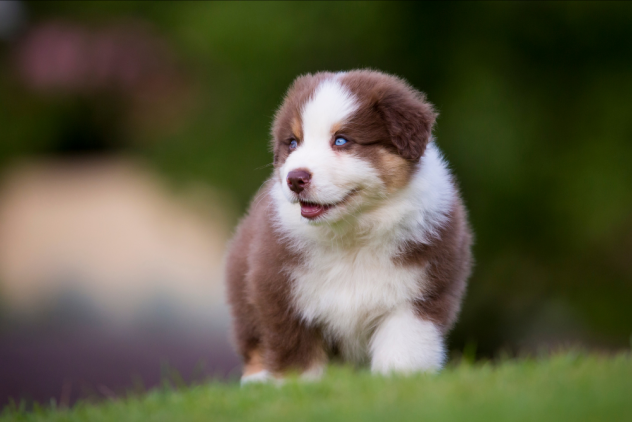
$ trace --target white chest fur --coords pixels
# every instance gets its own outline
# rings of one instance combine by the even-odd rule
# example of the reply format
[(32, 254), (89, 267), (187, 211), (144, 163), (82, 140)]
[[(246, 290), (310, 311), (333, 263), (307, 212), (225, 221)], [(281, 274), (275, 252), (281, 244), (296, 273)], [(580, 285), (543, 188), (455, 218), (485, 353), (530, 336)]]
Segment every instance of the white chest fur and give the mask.
[(424, 278), (424, 270), (419, 267), (404, 267), (393, 262), (390, 251), (385, 247), (367, 247), (349, 251), (331, 248), (318, 248), (310, 252), (304, 265), (292, 273), (294, 301), (297, 310), (307, 322), (320, 325), (328, 341), (335, 341), (344, 357), (356, 361), (362, 361), (367, 358), (369, 337), (377, 325), (388, 312), (412, 300), (421, 296)]

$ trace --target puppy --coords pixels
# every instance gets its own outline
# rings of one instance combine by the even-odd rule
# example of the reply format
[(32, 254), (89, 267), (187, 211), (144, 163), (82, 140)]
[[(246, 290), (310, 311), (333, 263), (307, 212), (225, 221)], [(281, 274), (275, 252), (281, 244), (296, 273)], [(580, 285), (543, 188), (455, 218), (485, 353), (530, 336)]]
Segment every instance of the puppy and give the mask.
[(332, 355), (357, 364), (368, 363), (374, 373), (436, 371), (446, 361), (445, 336), (456, 320), (471, 265), (471, 234), (463, 205), (453, 178), (431, 136), (436, 114), (423, 95), (398, 78), (374, 71), (361, 70), (337, 73), (319, 73), (298, 77), (290, 88), (271, 128), (274, 172), (253, 200), (248, 214), (237, 229), (227, 257), (227, 291), (234, 324), (234, 342), (245, 364), (241, 382), (281, 377), (289, 371), (297, 371), (307, 377), (318, 377)]

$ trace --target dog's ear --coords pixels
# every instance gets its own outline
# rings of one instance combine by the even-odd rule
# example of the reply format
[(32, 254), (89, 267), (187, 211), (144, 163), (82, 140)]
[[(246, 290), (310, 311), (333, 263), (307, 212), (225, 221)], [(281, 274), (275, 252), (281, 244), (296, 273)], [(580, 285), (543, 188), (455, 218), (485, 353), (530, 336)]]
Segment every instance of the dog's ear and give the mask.
[(402, 88), (383, 93), (376, 105), (385, 122), (392, 144), (396, 147), (400, 155), (404, 158), (411, 161), (418, 161), (423, 154), (430, 139), (433, 126), (437, 116), (431, 104), (426, 101), (424, 94), (408, 87)]

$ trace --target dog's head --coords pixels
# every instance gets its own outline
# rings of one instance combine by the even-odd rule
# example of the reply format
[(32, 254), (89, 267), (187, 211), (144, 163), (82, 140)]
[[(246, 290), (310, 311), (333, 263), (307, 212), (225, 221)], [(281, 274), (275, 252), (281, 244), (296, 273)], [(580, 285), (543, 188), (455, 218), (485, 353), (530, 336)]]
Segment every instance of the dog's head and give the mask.
[(273, 146), (275, 174), (287, 200), (296, 205), (296, 212), (314, 223), (339, 220), (364, 208), (374, 206), (406, 186), (414, 172), (428, 144), (436, 114), (423, 95), (398, 78), (374, 71), (352, 71), (344, 73), (320, 73), (299, 77), (289, 89), (283, 104), (277, 112), (273, 128)]

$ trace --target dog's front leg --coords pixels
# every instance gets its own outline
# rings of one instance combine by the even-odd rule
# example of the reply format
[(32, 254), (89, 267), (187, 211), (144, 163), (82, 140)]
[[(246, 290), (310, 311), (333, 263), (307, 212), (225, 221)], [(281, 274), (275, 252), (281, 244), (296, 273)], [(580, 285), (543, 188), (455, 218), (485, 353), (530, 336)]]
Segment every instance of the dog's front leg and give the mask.
[(321, 332), (318, 328), (309, 325), (296, 313), (281, 300), (267, 302), (266, 306), (260, 312), (261, 342), (260, 347), (257, 351), (259, 364), (253, 373), (244, 373), (242, 384), (250, 382), (275, 381), (280, 381), (289, 373), (296, 373), (306, 380), (318, 379), (324, 371), (327, 357)]
[(281, 379), (287, 374), (293, 372), (300, 374), (303, 379), (315, 379), (320, 377), (323, 373), (327, 357), (324, 350), (322, 336), (319, 330), (309, 326), (297, 316), (290, 316), (286, 314), (283, 323), (268, 326), (263, 339), (265, 367), (269, 369), (272, 376), (277, 379)]
[(252, 360), (246, 366), (241, 381), (242, 385), (253, 382), (281, 382), (288, 373), (298, 373), (303, 380), (315, 380), (320, 378), (324, 372), (327, 358), (320, 337), (316, 333), (308, 331), (289, 333), (278, 335), (268, 332), (264, 338), (262, 351), (256, 350)]
[(441, 368), (445, 360), (445, 352), (443, 336), (437, 326), (433, 322), (420, 318), (411, 306), (404, 306), (394, 310), (385, 317), (378, 326), (373, 335), (370, 342), (371, 370), (375, 373), (387, 374), (394, 373), (409, 373), (423, 371), (435, 372)]

